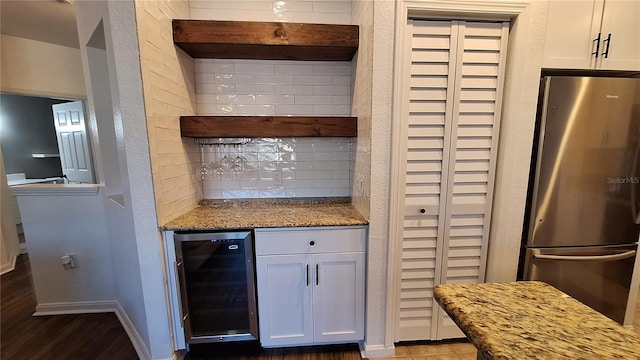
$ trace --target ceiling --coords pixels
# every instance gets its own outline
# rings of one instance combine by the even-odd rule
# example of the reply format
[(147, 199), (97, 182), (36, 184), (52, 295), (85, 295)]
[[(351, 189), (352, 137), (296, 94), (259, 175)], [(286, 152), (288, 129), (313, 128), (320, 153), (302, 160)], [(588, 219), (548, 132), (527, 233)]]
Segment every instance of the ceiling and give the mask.
[(79, 48), (79, 43), (73, 6), (71, 3), (63, 1), (47, 0), (0, 0), (0, 33), (7, 35), (60, 45), (70, 47)]

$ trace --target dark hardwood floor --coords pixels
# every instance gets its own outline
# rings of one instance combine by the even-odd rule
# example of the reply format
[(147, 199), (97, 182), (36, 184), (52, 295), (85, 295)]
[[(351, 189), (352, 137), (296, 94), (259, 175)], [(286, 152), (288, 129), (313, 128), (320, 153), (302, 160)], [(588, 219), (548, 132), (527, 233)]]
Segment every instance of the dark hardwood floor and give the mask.
[(0, 359), (5, 360), (120, 360), (138, 359), (136, 352), (115, 314), (109, 313), (63, 315), (32, 317), (36, 304), (27, 254), (18, 257), (15, 270), (1, 276), (0, 280), (1, 302), (0, 325)]
[[(1, 302), (0, 321), (0, 360), (120, 360), (139, 359), (127, 335), (114, 313), (105, 313), (33, 317), (36, 301), (31, 278), (28, 255), (21, 255), (18, 259), (15, 270), (0, 277)], [(320, 360), (360, 360), (358, 346), (354, 344), (345, 345), (270, 349), (262, 349), (241, 344), (224, 347), (206, 346), (197, 346), (185, 359), (194, 360), (260, 360), (291, 359)]]

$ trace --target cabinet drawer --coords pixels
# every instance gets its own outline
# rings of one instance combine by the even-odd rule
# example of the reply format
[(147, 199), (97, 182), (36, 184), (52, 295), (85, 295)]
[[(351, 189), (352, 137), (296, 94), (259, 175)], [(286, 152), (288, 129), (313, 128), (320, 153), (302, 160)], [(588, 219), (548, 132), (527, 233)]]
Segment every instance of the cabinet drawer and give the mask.
[(255, 229), (255, 247), (256, 255), (270, 255), (304, 253), (356, 252), (365, 252), (366, 228), (353, 228), (339, 229), (335, 228), (327, 229), (306, 228), (292, 229), (280, 229)]

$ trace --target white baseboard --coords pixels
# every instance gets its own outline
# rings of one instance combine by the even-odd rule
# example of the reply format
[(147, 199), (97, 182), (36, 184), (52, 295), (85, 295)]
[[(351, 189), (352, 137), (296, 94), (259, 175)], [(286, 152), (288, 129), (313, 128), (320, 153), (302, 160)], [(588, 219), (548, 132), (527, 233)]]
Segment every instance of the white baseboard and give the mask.
[(85, 302), (76, 302), (52, 303), (36, 304), (36, 312), (32, 315), (34, 316), (61, 315), (70, 314), (93, 313), (114, 312), (116, 307), (116, 301), (89, 301)]
[(0, 265), (0, 275), (2, 275), (9, 272), (14, 270), (17, 258), (17, 255), (11, 255), (8, 263)]
[[(119, 321), (127, 334), (140, 360), (152, 360), (151, 355), (144, 342), (135, 328), (133, 324), (120, 304), (116, 301), (92, 301), (88, 302), (49, 303), (41, 304), (36, 305), (36, 311), (32, 316), (62, 315), (69, 314), (95, 313), (110, 312), (114, 312)], [(170, 358), (165, 359), (156, 359), (159, 360), (174, 360)]]
[(364, 342), (359, 343), (361, 356), (363, 359), (367, 358), (372, 358), (393, 357), (395, 354), (395, 348), (393, 345), (386, 347), (383, 345), (368, 345)]
[(116, 306), (115, 313), (130, 339), (137, 353), (140, 360), (152, 360), (151, 355), (143, 340), (140, 335), (135, 328), (133, 324), (123, 308), (117, 301)]

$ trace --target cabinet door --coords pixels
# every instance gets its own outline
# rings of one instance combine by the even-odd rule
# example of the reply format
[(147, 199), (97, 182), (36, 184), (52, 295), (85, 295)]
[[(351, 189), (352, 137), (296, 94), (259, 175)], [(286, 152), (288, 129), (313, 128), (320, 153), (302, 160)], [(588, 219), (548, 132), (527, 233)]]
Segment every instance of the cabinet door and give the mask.
[[(622, 70), (640, 70), (640, 1), (618, 0), (607, 0), (604, 9), (601, 31), (603, 40), (608, 38), (611, 33), (609, 43), (603, 43), (600, 50), (601, 56), (599, 56), (599, 69)], [(609, 45), (607, 58), (602, 55), (607, 49)]]
[(310, 255), (297, 254), (295, 255), (282, 255), (258, 256), (256, 260), (260, 338), (262, 345), (266, 347), (301, 344), (313, 343), (312, 294)]
[(364, 252), (352, 253), (317, 254), (312, 256), (312, 263), (314, 267), (313, 288), (314, 326), (314, 342), (319, 343), (353, 341), (362, 340), (364, 336)]
[(585, 69), (594, 68), (596, 64), (596, 58), (592, 54), (596, 49), (596, 43), (594, 39), (598, 36), (603, 4), (603, 0), (555, 0), (549, 2), (546, 33), (543, 56), (543, 68), (562, 68)]

